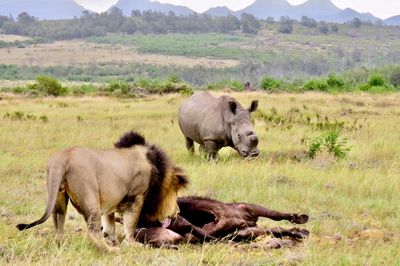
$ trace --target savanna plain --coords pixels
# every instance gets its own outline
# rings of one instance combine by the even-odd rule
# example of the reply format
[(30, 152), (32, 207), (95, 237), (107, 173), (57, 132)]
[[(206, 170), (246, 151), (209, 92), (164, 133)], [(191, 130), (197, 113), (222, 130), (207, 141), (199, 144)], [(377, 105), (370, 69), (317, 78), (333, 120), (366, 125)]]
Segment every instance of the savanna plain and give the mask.
[[(242, 159), (231, 149), (222, 149), (218, 162), (210, 162), (197, 153), (193, 156), (188, 154), (177, 121), (179, 104), (189, 96), (175, 94), (137, 98), (87, 97), (41, 97), (35, 98), (5, 94), (1, 95), (0, 104), (0, 264), (49, 265), (63, 264), (180, 265), (251, 265), (280, 264), (331, 265), (400, 265), (400, 259), (400, 148), (400, 94), (328, 94), (312, 92), (299, 94), (269, 94), (260, 92), (240, 93), (228, 92), (246, 107), (255, 99), (259, 99), (259, 109), (252, 117), (255, 129), (259, 137), (261, 154), (258, 158)], [(16, 223), (32, 221), (42, 215), (47, 198), (45, 169), (48, 158), (57, 151), (69, 146), (86, 146), (101, 149), (110, 148), (123, 133), (133, 129), (143, 133), (149, 142), (159, 144), (175, 162), (186, 170), (191, 182), (190, 187), (181, 194), (213, 197), (222, 201), (241, 201), (259, 204), (277, 210), (310, 214), (310, 222), (300, 227), (310, 230), (312, 236), (296, 247), (277, 250), (254, 248), (248, 244), (211, 243), (200, 245), (181, 245), (179, 250), (125, 247), (117, 254), (102, 254), (87, 239), (85, 221), (70, 205), (66, 222), (65, 239), (61, 246), (56, 246), (51, 220), (26, 232), (17, 232)], [(346, 158), (337, 159), (322, 151), (312, 159), (307, 156), (310, 141), (324, 134), (326, 130), (326, 124), (340, 124), (339, 134), (349, 148)], [(259, 226), (294, 227), (288, 222), (276, 222), (261, 218)], [(254, 241), (260, 243), (267, 240), (263, 238)]]

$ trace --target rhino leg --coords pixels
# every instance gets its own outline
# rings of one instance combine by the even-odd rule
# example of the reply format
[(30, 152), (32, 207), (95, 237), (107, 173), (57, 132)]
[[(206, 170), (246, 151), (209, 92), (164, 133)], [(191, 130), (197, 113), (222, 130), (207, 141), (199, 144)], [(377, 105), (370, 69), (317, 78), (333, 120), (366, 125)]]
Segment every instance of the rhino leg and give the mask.
[(199, 152), (202, 153), (206, 152), (205, 151), (205, 147), (204, 144), (200, 144), (199, 148)]
[(191, 139), (187, 137), (185, 137), (186, 141), (186, 147), (188, 151), (192, 154), (194, 154), (195, 149), (194, 148), (194, 141)]
[(207, 156), (209, 160), (217, 160), (218, 158), (217, 154), (218, 152), (218, 146), (216, 142), (214, 141), (204, 141), (204, 146), (206, 151), (208, 155), (209, 156)]

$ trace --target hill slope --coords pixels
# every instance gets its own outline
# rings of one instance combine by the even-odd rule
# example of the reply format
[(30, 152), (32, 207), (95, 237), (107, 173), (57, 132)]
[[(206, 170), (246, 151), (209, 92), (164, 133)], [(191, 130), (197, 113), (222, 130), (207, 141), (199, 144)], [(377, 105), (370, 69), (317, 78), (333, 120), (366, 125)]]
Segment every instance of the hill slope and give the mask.
[(357, 17), (365, 21), (375, 21), (379, 19), (368, 13), (361, 13), (349, 8), (343, 10), (334, 5), (331, 0), (309, 0), (302, 4), (294, 6), (289, 3), (285, 0), (258, 0), (250, 6), (236, 12), (237, 16), (244, 12), (249, 13), (258, 18), (264, 19), (271, 16), (278, 20), (282, 16), (287, 16), (294, 19), (301, 19), (302, 16), (306, 16), (318, 20), (323, 20), (331, 22), (347, 22)]
[(165, 13), (167, 13), (171, 11), (175, 13), (177, 15), (187, 15), (195, 13), (195, 12), (187, 7), (183, 6), (178, 6), (170, 4), (165, 4), (158, 2), (152, 2), (149, 0), (121, 0), (111, 7), (116, 7), (122, 10), (124, 14), (130, 16), (133, 9), (134, 10), (138, 10), (143, 11), (150, 10), (157, 11)]
[(219, 7), (214, 7), (209, 9), (203, 13), (214, 17), (222, 16), (226, 16), (235, 14), (236, 13), (228, 8), (229, 7), (223, 6), (217, 6)]
[(396, 16), (394, 16), (389, 18), (385, 20), (384, 21), (385, 24), (390, 25), (395, 25), (400, 26), (400, 15)]
[(81, 6), (72, 0), (0, 0), (0, 15), (11, 15), (15, 18), (22, 12), (26, 12), (35, 17), (41, 19), (70, 19), (76, 17), (80, 17), (85, 9)]
[(281, 17), (282, 16), (289, 16), (291, 10), (292, 10), (293, 6), (289, 4), (286, 0), (257, 0), (251, 5), (243, 9), (236, 12), (237, 16), (243, 13), (248, 13), (253, 15), (258, 18), (264, 19), (270, 16), (276, 18), (276, 19)]

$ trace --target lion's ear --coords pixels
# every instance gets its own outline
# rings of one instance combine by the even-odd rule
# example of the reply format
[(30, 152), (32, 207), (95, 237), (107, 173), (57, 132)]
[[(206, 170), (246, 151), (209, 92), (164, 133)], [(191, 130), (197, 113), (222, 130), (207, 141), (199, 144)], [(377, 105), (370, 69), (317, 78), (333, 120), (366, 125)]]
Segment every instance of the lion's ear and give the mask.
[(176, 175), (178, 186), (182, 188), (182, 187), (185, 188), (187, 187), (189, 183), (189, 179), (188, 178), (185, 174), (183, 170), (184, 169), (182, 169), (178, 167), (174, 167), (175, 177)]
[(179, 185), (182, 187), (186, 188), (188, 186), (189, 182), (188, 177), (186, 175), (182, 174), (178, 174), (177, 176)]

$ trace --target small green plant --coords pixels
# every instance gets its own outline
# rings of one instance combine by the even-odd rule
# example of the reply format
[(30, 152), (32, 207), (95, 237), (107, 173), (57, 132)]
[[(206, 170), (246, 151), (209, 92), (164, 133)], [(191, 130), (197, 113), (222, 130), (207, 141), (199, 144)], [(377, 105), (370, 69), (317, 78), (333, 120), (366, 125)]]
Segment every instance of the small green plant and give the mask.
[(322, 143), (321, 138), (314, 138), (310, 143), (308, 147), (308, 154), (310, 158), (315, 158), (317, 154), (321, 149)]
[(45, 115), (43, 115), (39, 117), (39, 120), (45, 123), (48, 122), (48, 117)]
[(20, 111), (15, 111), (17, 112), (9, 113), (8, 112), (3, 115), (4, 120), (5, 119), (14, 120), (25, 120), (26, 118), (25, 113)]
[(338, 159), (342, 159), (345, 158), (350, 150), (350, 148), (347, 144), (347, 139), (339, 139), (339, 131), (333, 130), (323, 135), (313, 139), (309, 142), (308, 149), (308, 154), (310, 158), (315, 158), (319, 152), (323, 152), (324, 151)]

